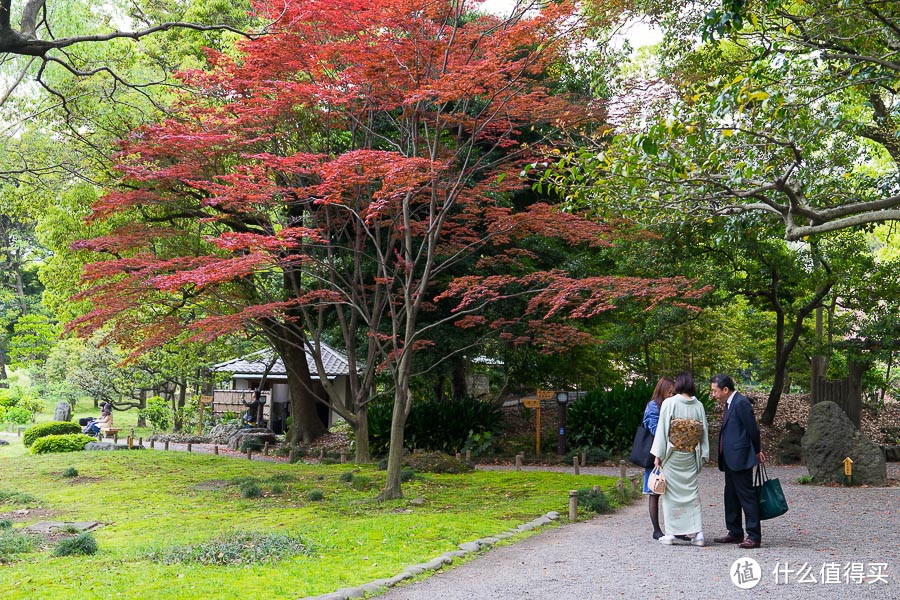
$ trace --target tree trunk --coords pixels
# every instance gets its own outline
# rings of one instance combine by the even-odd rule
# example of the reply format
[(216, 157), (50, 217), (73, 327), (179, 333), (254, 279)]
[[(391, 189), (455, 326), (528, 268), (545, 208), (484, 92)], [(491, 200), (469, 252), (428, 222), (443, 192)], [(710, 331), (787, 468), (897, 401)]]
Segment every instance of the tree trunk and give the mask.
[[(6, 353), (4, 349), (0, 347), (0, 388), (8, 388), (7, 376), (6, 367)], [(95, 408), (97, 405), (95, 399)]]
[(290, 394), (291, 412), (291, 426), (286, 438), (293, 444), (304, 443), (310, 443), (325, 432), (326, 428), (318, 416), (317, 407), (318, 402), (316, 398), (305, 351), (300, 340), (293, 342), (289, 339), (274, 335), (271, 339), (276, 350), (283, 360), (286, 370)]
[(785, 370), (789, 351), (786, 353), (784, 337), (785, 329), (785, 318), (779, 304), (776, 308), (776, 328), (775, 351), (775, 378), (766, 403), (765, 409), (761, 418), (761, 422), (767, 425), (771, 425), (774, 419), (783, 389)]
[(367, 406), (363, 405), (357, 411), (357, 421), (354, 425), (354, 432), (356, 439), (355, 462), (359, 464), (367, 463), (371, 461), (369, 441), (369, 432), (367, 418)]
[(406, 407), (409, 403), (409, 391), (398, 382), (393, 406), (387, 471), (385, 487), (378, 497), (381, 500), (389, 500), (403, 498), (401, 486), (400, 474), (402, 467), (402, 461), (404, 445), (404, 429), (407, 418)]
[(462, 402), (468, 394), (466, 378), (466, 361), (462, 356), (456, 355), (451, 361), (451, 394), (453, 402)]
[(136, 426), (141, 428), (146, 427), (146, 420), (144, 416), (141, 411), (146, 408), (147, 393), (146, 390), (141, 390), (139, 398), (139, 409), (137, 421)]

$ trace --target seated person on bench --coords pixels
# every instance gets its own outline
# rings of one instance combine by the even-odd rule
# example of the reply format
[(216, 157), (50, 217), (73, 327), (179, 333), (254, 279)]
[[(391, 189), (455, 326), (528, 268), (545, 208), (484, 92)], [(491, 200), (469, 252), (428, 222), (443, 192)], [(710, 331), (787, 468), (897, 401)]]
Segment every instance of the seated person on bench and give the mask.
[(101, 404), (101, 415), (99, 419), (91, 419), (85, 426), (83, 430), (85, 434), (96, 436), (102, 430), (112, 427), (113, 423), (113, 418), (110, 404), (105, 402)]

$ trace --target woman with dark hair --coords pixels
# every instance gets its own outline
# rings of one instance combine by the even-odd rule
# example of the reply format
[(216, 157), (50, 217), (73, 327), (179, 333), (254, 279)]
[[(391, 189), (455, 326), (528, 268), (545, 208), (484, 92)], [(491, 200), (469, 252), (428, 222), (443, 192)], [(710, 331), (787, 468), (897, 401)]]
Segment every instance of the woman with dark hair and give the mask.
[(656, 457), (655, 466), (661, 466), (666, 479), (666, 489), (663, 495), (663, 512), (665, 523), (665, 535), (658, 539), (663, 544), (672, 545), (678, 536), (688, 535), (693, 545), (704, 546), (705, 542), (702, 526), (702, 515), (697, 483), (697, 479), (703, 461), (709, 460), (708, 426), (704, 407), (696, 397), (695, 379), (688, 373), (684, 372), (676, 376), (674, 383), (675, 394), (663, 402), (660, 412), (659, 420), (651, 452)]
[[(645, 409), (643, 417), (643, 426), (652, 434), (656, 435), (660, 412), (664, 399), (674, 394), (674, 381), (668, 377), (662, 377), (657, 383), (651, 398)], [(648, 477), (653, 468), (647, 467), (644, 474), (643, 494), (648, 496), (648, 502), (650, 518), (654, 529), (653, 534), (653, 539), (659, 539), (664, 535), (659, 524), (659, 495), (653, 493), (648, 487)]]

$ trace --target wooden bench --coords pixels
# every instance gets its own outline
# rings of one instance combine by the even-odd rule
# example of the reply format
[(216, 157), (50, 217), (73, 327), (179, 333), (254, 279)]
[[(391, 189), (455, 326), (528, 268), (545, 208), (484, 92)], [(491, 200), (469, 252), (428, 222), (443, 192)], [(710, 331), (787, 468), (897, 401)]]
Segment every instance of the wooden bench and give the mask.
[(121, 430), (121, 428), (104, 428), (100, 429), (100, 433), (101, 439), (106, 438), (112, 437), (116, 437)]

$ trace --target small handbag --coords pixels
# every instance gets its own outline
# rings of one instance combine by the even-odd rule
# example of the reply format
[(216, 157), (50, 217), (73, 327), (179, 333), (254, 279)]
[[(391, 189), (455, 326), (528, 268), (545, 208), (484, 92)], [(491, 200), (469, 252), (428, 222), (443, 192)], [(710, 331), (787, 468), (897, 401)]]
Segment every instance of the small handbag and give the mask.
[(647, 488), (654, 494), (661, 495), (665, 493), (666, 487), (666, 479), (660, 467), (654, 467), (648, 477)]
[(645, 468), (653, 467), (655, 461), (650, 452), (651, 447), (654, 440), (654, 436), (643, 424), (639, 424), (635, 433), (633, 445), (629, 460), (636, 465)]
[(769, 479), (764, 464), (760, 463), (757, 467), (754, 487), (759, 503), (759, 516), (760, 520), (765, 520), (774, 518), (783, 515), (788, 511), (788, 507), (785, 496), (779, 481), (777, 478)]

